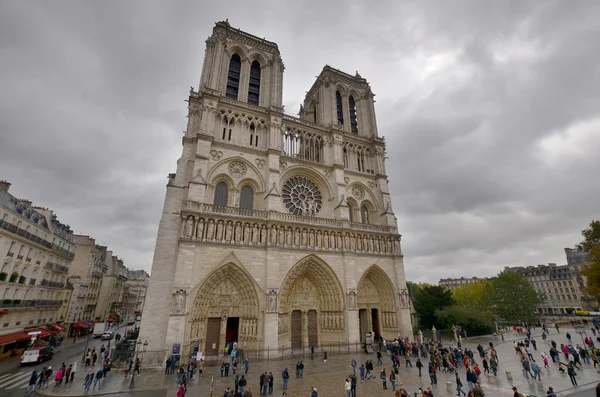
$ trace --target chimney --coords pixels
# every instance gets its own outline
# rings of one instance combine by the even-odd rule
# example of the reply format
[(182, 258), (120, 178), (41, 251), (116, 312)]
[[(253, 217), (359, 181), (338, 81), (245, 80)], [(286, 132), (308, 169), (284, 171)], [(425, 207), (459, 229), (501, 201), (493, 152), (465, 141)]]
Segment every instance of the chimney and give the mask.
[(0, 182), (0, 191), (8, 192), (9, 189), (11, 185), (8, 181), (2, 180)]

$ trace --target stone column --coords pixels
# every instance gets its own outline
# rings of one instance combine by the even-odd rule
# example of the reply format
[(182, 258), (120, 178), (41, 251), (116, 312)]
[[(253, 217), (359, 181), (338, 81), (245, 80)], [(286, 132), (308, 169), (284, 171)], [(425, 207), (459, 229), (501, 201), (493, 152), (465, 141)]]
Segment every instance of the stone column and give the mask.
[(227, 317), (228, 316), (222, 316), (220, 328), (219, 343), (218, 350), (219, 348), (218, 353), (219, 355), (223, 354), (226, 342)]

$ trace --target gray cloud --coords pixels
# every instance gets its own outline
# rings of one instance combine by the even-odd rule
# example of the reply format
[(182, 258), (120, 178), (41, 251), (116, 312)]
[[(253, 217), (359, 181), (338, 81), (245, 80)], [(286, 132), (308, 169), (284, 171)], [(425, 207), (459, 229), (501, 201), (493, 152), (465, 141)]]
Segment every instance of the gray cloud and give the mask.
[(53, 209), (78, 232), (91, 235), (125, 259), (128, 266), (150, 269), (156, 232), (163, 202), (167, 172), (172, 172), (180, 152), (180, 137), (186, 121), (185, 99), (190, 86), (198, 86), (205, 41), (215, 21), (229, 18), (232, 25), (278, 43), (285, 63), (284, 98), (287, 113), (294, 114), (324, 63), (368, 78), (376, 94), (379, 129), (388, 142), (390, 181), (394, 206), (403, 237), (407, 278), (435, 282), (440, 277), (494, 274), (505, 266), (565, 261), (562, 248), (577, 243), (580, 231), (596, 215), (600, 186), (596, 181), (600, 144), (599, 69), (600, 9), (594, 1), (563, 2), (547, 1), (513, 2), (393, 2), (331, 1), (227, 3), (137, 1), (119, 2), (1, 2), (0, 13), (0, 178), (11, 180), (13, 193)]

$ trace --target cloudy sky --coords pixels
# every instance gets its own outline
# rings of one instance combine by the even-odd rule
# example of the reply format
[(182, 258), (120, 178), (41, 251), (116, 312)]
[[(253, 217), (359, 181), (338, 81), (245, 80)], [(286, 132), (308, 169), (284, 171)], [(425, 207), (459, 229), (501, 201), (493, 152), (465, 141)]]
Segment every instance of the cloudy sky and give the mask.
[(186, 98), (190, 86), (198, 87), (205, 42), (215, 22), (227, 18), (233, 26), (278, 43), (285, 63), (284, 98), (287, 113), (296, 114), (304, 95), (325, 63), (368, 79), (376, 95), (379, 130), (387, 139), (393, 205), (403, 237), (407, 278), (417, 281), (437, 282), (442, 277), (491, 276), (507, 265), (532, 265), (551, 262), (565, 263), (563, 248), (580, 242), (580, 230), (600, 215), (598, 171), (600, 164), (600, 5), (595, 1), (346, 1), (104, 1), (13, 1), (0, 1), (0, 179), (12, 181), (11, 193), (57, 211), (60, 221), (110, 247), (129, 267), (150, 269), (168, 173), (173, 171), (181, 150), (181, 134), (186, 124)]

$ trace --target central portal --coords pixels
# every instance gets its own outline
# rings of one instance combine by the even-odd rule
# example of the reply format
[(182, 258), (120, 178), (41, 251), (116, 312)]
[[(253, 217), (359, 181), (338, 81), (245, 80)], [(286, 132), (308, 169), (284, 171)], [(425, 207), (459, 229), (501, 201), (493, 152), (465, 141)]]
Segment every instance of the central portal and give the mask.
[(238, 317), (228, 317), (227, 319), (226, 330), (226, 344), (233, 343), (238, 341), (238, 337), (240, 318)]

